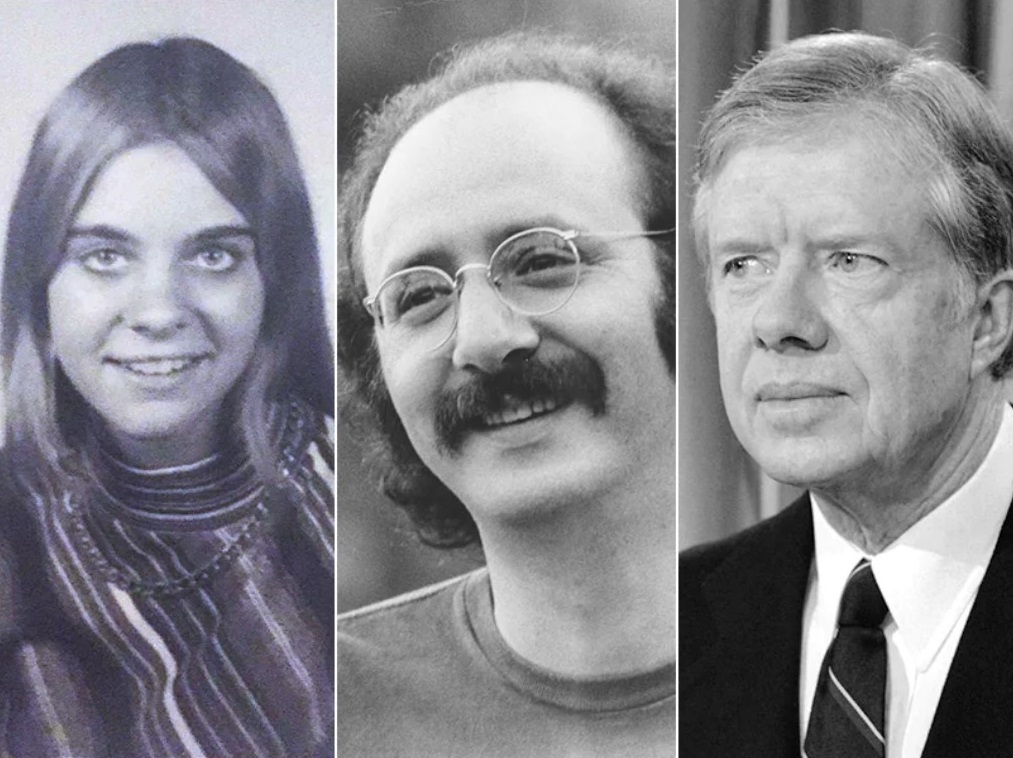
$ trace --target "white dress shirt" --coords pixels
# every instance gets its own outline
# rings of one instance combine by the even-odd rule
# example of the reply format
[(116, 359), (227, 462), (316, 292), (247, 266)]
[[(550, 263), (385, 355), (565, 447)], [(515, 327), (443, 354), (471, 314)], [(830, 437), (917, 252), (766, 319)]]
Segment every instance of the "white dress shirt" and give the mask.
[(816, 550), (804, 608), (800, 687), (800, 743), (804, 738), (822, 662), (835, 633), (837, 610), (849, 573), (863, 556), (869, 561), (890, 613), (884, 626), (888, 660), (886, 699), (886, 755), (890, 758), (918, 758), (923, 751), (942, 688), (1013, 495), (1013, 409), (1007, 406), (996, 438), (980, 467), (959, 490), (919, 521), (878, 555), (867, 556), (833, 529), (822, 514), (817, 497), (811, 496)]

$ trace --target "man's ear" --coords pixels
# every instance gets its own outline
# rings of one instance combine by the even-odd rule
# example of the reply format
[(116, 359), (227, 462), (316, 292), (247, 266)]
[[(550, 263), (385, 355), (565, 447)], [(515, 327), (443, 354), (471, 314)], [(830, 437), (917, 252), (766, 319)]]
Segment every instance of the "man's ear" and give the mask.
[(971, 378), (975, 378), (981, 373), (988, 370), (999, 359), (1013, 338), (1013, 270), (1006, 270), (995, 275), (987, 282), (978, 287), (976, 300), (977, 318), (972, 346), (971, 363)]

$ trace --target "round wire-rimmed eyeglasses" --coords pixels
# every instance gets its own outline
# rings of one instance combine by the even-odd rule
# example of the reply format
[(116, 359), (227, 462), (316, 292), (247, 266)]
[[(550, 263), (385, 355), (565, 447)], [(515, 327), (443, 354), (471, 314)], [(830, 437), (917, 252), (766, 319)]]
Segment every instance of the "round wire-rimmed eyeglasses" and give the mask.
[(581, 238), (620, 240), (671, 234), (675, 230), (620, 232), (587, 232), (546, 227), (537, 227), (511, 235), (496, 247), (487, 264), (472, 263), (461, 266), (452, 276), (442, 269), (427, 265), (410, 267), (390, 275), (381, 282), (375, 294), (364, 299), (363, 304), (378, 326), (398, 337), (435, 350), (445, 345), (456, 329), (459, 294), (467, 271), (484, 271), (486, 279), (501, 302), (513, 311), (526, 316), (540, 316), (556, 312), (569, 301), (578, 285), (582, 261), (575, 240)]

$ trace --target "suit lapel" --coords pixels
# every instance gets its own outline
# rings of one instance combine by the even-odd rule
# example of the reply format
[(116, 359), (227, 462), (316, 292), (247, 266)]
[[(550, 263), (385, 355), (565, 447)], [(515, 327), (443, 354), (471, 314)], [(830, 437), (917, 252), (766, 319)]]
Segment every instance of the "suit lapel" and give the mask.
[(1013, 518), (1008, 511), (994, 552), (975, 600), (944, 686), (922, 758), (989, 758), (1009, 754), (1013, 743)]
[[(799, 720), (799, 683), (803, 608), (814, 547), (808, 497), (803, 497), (777, 516), (759, 525), (751, 538), (738, 545), (705, 582), (704, 591), (717, 635), (713, 647), (681, 675), (684, 711), (691, 720), (698, 713), (727, 756), (798, 756)], [(990, 758), (1008, 754), (1013, 741), (1013, 509), (1011, 505), (957, 649), (922, 756), (926, 758)], [(693, 730), (692, 723), (682, 722), (683, 729)]]
[(802, 614), (813, 550), (811, 513), (807, 494), (783, 512), (757, 527), (751, 538), (738, 546), (704, 583), (704, 592), (717, 633), (717, 642), (683, 678), (684, 686), (692, 690), (694, 681), (707, 680), (707, 685), (698, 689), (718, 695), (713, 702), (696, 704), (697, 712), (705, 715), (710, 728), (726, 724), (728, 733), (722, 736), (728, 747), (728, 754), (765, 756), (798, 755), (798, 699)]

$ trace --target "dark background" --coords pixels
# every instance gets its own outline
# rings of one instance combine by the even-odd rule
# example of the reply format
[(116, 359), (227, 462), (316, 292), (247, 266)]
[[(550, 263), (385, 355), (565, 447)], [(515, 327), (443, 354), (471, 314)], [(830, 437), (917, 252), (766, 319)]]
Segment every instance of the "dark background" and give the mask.
[[(676, 0), (423, 0), (340, 0), (338, 11), (338, 171), (344, 168), (350, 156), (357, 121), (364, 107), (374, 106), (406, 84), (426, 78), (433, 57), (453, 45), (521, 29), (541, 29), (623, 40), (674, 65), (676, 57)], [(479, 550), (444, 552), (419, 545), (398, 510), (378, 493), (361, 466), (361, 455), (349, 430), (338, 416), (338, 608), (344, 611), (481, 566), (482, 558)]]

